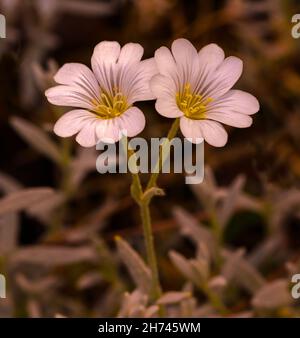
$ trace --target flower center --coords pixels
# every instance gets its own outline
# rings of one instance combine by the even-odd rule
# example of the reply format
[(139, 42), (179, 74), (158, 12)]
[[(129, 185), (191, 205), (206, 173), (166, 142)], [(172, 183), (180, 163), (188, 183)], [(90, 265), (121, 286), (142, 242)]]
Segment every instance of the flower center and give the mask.
[(98, 99), (94, 99), (93, 98), (92, 103), (94, 106), (93, 111), (100, 117), (98, 118), (107, 119), (114, 118), (119, 116), (125, 112), (129, 107), (129, 105), (126, 98), (121, 92), (116, 89), (114, 89), (112, 94), (102, 91)]
[(202, 95), (193, 93), (191, 90), (191, 86), (188, 82), (183, 88), (183, 90), (176, 93), (176, 102), (179, 109), (183, 112), (186, 117), (193, 119), (205, 119), (206, 115), (207, 105), (214, 100), (211, 97), (205, 98)]

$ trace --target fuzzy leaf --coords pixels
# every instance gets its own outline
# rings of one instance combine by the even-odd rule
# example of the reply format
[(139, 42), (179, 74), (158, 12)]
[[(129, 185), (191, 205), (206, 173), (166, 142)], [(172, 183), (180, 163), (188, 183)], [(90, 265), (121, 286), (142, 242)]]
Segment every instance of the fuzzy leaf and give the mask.
[(243, 256), (244, 253), (243, 250), (237, 250), (235, 253), (225, 252), (226, 260), (222, 270), (222, 274), (226, 279), (228, 281), (235, 281), (239, 285), (243, 287), (249, 291), (249, 292), (254, 293), (261, 288), (265, 284), (265, 280), (255, 267), (250, 264)]
[(60, 191), (53, 191), (53, 194), (46, 199), (41, 200), (35, 203), (26, 210), (28, 214), (36, 218), (43, 223), (47, 224), (51, 218), (56, 208), (64, 203), (65, 199), (65, 198), (64, 194)]
[(1, 191), (6, 192), (4, 193), (9, 193), (22, 189), (22, 185), (17, 180), (3, 172), (0, 172), (0, 187)]
[(170, 304), (179, 303), (184, 300), (185, 300), (190, 297), (191, 297), (191, 293), (189, 292), (167, 292), (163, 294), (157, 301), (158, 304)]
[(30, 122), (18, 117), (13, 117), (10, 122), (13, 127), (24, 140), (35, 149), (44, 155), (56, 162), (60, 162), (60, 153), (56, 145), (44, 131)]
[(184, 276), (189, 280), (193, 282), (197, 286), (201, 287), (201, 276), (199, 276), (198, 271), (192, 263), (195, 263), (195, 261), (190, 261), (183, 256), (177, 252), (173, 251), (169, 252), (169, 256), (173, 263), (176, 267), (181, 273)]
[(256, 308), (261, 309), (270, 310), (290, 305), (292, 302), (292, 298), (290, 293), (288, 289), (288, 282), (283, 279), (279, 279), (265, 285), (255, 293), (254, 297), (252, 300), (252, 305)]
[(30, 188), (17, 191), (10, 194), (1, 199), (0, 200), (0, 215), (12, 212), (16, 212), (30, 207), (34, 204), (50, 198), (53, 194), (53, 190), (51, 188), (47, 188), (43, 187), (44, 188)]
[(245, 183), (245, 177), (243, 176), (238, 176), (232, 184), (228, 191), (227, 195), (223, 202), (221, 207), (218, 211), (218, 218), (219, 222), (222, 227), (226, 226), (235, 209), (236, 208), (239, 196), (240, 195)]
[(187, 237), (197, 245), (199, 252), (201, 245), (201, 243), (205, 243), (211, 257), (215, 257), (216, 248), (216, 244), (214, 238), (209, 230), (205, 227), (192, 215), (180, 207), (177, 207), (173, 209), (174, 218), (180, 227), (180, 231), (183, 235)]
[(137, 253), (126, 241), (119, 237), (116, 237), (116, 243), (120, 258), (126, 266), (129, 271), (131, 276), (139, 289), (143, 291), (148, 293), (150, 291), (152, 279), (150, 269), (146, 265), (142, 259)]
[(95, 262), (97, 259), (97, 252), (90, 247), (85, 246), (81, 247), (71, 248), (60, 246), (41, 246), (36, 246), (28, 247), (20, 249), (14, 253), (11, 257), (11, 263), (15, 266), (24, 264), (39, 265), (48, 267), (68, 265), (83, 262)]

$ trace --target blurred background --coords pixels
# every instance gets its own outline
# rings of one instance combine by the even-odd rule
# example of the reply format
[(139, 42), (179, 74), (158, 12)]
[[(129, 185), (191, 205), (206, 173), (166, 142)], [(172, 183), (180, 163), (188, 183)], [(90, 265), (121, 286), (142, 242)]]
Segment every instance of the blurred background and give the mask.
[[(116, 40), (122, 45), (128, 42), (138, 42), (145, 47), (144, 57), (151, 57), (159, 46), (170, 46), (174, 39), (185, 36), (199, 49), (212, 42), (219, 44), (225, 51), (226, 56), (235, 55), (244, 60), (244, 72), (236, 87), (254, 94), (261, 103), (261, 111), (254, 116), (254, 125), (247, 129), (227, 128), (230, 140), (223, 149), (205, 145), (206, 176), (202, 185), (185, 185), (184, 174), (162, 174), (158, 183), (166, 192), (166, 197), (154, 199), (151, 207), (160, 274), (164, 294), (160, 302), (166, 305), (166, 316), (248, 316), (296, 317), (300, 315), (299, 301), (291, 296), (291, 276), (300, 271), (300, 40), (292, 37), (292, 16), (300, 11), (299, 0), (212, 0), (208, 1), (152, 0), (0, 0), (0, 13), (6, 16), (6, 39), (0, 39), (0, 130), (1, 144), (0, 177), (0, 271), (7, 279), (7, 297), (0, 300), (0, 317), (49, 317), (156, 316), (158, 305), (147, 298), (147, 291), (132, 266), (144, 267), (142, 259), (132, 254), (134, 249), (144, 258), (144, 249), (139, 211), (129, 193), (131, 175), (119, 174), (99, 175), (95, 169), (97, 150), (80, 148), (74, 139), (59, 139), (52, 131), (53, 123), (67, 110), (50, 105), (45, 98), (44, 91), (54, 84), (53, 76), (60, 66), (68, 62), (80, 62), (89, 66), (94, 46), (102, 40)], [(147, 138), (165, 136), (171, 122), (155, 112), (153, 102), (138, 104), (146, 114), (147, 125), (142, 135)], [(212, 231), (216, 222), (221, 230), (221, 241)], [(116, 245), (114, 238), (118, 234), (125, 240)], [(142, 175), (142, 181), (147, 182), (147, 175)]]

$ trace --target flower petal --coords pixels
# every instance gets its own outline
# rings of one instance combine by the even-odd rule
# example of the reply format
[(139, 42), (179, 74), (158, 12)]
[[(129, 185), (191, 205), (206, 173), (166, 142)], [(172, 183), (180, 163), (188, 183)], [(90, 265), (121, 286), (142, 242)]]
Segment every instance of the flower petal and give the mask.
[(238, 113), (250, 115), (254, 114), (258, 112), (260, 107), (258, 100), (252, 95), (246, 92), (239, 90), (230, 90), (230, 91), (215, 101), (212, 102), (209, 106), (209, 110), (214, 111), (239, 112)]
[(218, 147), (222, 147), (227, 143), (228, 135), (226, 131), (223, 126), (219, 123), (214, 121), (206, 120), (200, 120), (196, 122), (198, 122), (201, 129), (202, 130), (202, 134), (206, 142), (213, 146)]
[(241, 128), (246, 128), (252, 125), (252, 118), (249, 116), (245, 114), (238, 113), (232, 112), (210, 112), (206, 114), (208, 119), (217, 121), (221, 122), (230, 126)]
[(96, 133), (96, 128), (100, 120), (96, 117), (92, 118), (94, 119), (88, 119), (84, 121), (84, 124), (81, 130), (78, 134), (76, 138), (76, 140), (81, 146), (86, 147), (90, 147), (95, 146), (97, 142)]
[(174, 82), (168, 77), (164, 75), (160, 74), (155, 74), (150, 81), (150, 85), (153, 95), (157, 98), (163, 98), (167, 96), (168, 97), (175, 97), (176, 93), (176, 88)]
[(128, 43), (122, 47), (119, 57), (118, 62), (119, 65), (125, 65), (137, 63), (140, 61), (143, 55), (144, 51), (143, 47), (139, 44), (137, 43)]
[(201, 69), (204, 73), (208, 73), (208, 74), (216, 70), (218, 66), (220, 66), (223, 61), (224, 61), (225, 55), (223, 49), (221, 48), (216, 44), (212, 43), (203, 47), (203, 48), (198, 52)]
[(186, 138), (190, 139), (192, 143), (200, 143), (202, 138), (204, 138), (206, 142), (213, 146), (217, 147), (221, 147), (225, 145), (227, 141), (228, 137), (227, 133), (223, 127), (220, 123), (214, 121), (204, 120), (195, 120), (189, 119), (183, 116), (180, 120), (180, 128), (183, 134)]
[(123, 134), (129, 137), (136, 136), (138, 134), (144, 129), (145, 125), (145, 117), (141, 110), (136, 107), (131, 107), (125, 112), (120, 116), (112, 119), (100, 120), (97, 126), (96, 131), (99, 142), (100, 141), (108, 143), (114, 143), (120, 140)]
[(196, 49), (192, 44), (191, 42), (186, 39), (181, 38), (176, 40), (172, 43), (172, 52), (177, 65), (177, 66), (182, 65), (192, 65), (190, 64), (194, 62), (194, 60), (198, 59), (198, 54)]
[(101, 87), (107, 90), (111, 90), (112, 84), (112, 77), (116, 67), (116, 63), (120, 54), (121, 47), (118, 42), (112, 41), (103, 41), (98, 44), (94, 49), (94, 51), (91, 60), (92, 69)]
[(184, 137), (188, 139), (193, 143), (201, 143), (203, 140), (203, 136), (202, 131), (198, 122), (200, 121), (190, 119), (184, 116), (180, 118), (180, 128), (182, 133)]
[(157, 67), (154, 58), (152, 58), (141, 61), (137, 67), (132, 69), (124, 79), (122, 84), (122, 88), (126, 88), (127, 95), (129, 103), (131, 104), (137, 101), (151, 100), (155, 98), (151, 89), (150, 84), (150, 80), (157, 72)]
[(215, 99), (220, 97), (229, 91), (241, 76), (243, 68), (243, 62), (238, 57), (230, 56), (225, 59), (222, 63), (216, 70), (214, 74), (213, 78), (207, 86), (206, 85), (201, 94), (207, 97), (212, 97)]
[(93, 108), (92, 102), (93, 98), (85, 89), (79, 87), (75, 87), (67, 85), (58, 85), (60, 86), (53, 87), (47, 90), (46, 90), (45, 94), (49, 102), (56, 105), (63, 106), (67, 106), (91, 109)]
[(114, 118), (112, 119), (99, 119), (99, 123), (97, 124), (96, 131), (97, 137), (99, 143), (99, 141), (107, 143), (114, 143), (120, 140), (122, 136), (122, 135), (119, 124), (118, 118)]
[(118, 58), (120, 54), (121, 48), (119, 43), (115, 41), (103, 41), (101, 42), (95, 46), (94, 51), (92, 57), (92, 64), (94, 64), (97, 68), (97, 65), (108, 64), (112, 64), (116, 63)]
[(86, 66), (82, 64), (78, 63), (67, 63), (60, 68), (54, 77), (55, 81), (60, 84), (73, 86), (85, 89), (88, 94), (92, 97), (96, 98), (99, 94), (99, 86), (97, 81), (92, 71)]
[(176, 64), (180, 78), (180, 84), (185, 84), (190, 83), (194, 89), (198, 77), (199, 71), (199, 60), (197, 51), (193, 45), (188, 40), (180, 38), (174, 41), (172, 45), (172, 51)]
[(159, 73), (167, 76), (173, 79), (175, 84), (176, 83), (178, 82), (178, 78), (177, 69), (174, 58), (168, 48), (163, 46), (156, 50), (155, 55), (154, 57), (156, 62)]
[(119, 117), (117, 117), (120, 130), (124, 133), (129, 137), (133, 137), (142, 132), (145, 126), (146, 120), (145, 122), (145, 117), (143, 113), (139, 108), (135, 107), (131, 107)]
[(59, 136), (64, 137), (68, 137), (73, 135), (77, 133), (83, 126), (87, 120), (95, 119), (95, 115), (85, 110), (73, 110), (61, 116), (54, 126), (54, 132)]
[(197, 74), (197, 79), (195, 87), (195, 91), (202, 92), (205, 87), (209, 84), (216, 70), (221, 64), (224, 60), (225, 56), (224, 52), (222, 48), (215, 44), (209, 44), (201, 49), (198, 54), (199, 64), (199, 74)]
[(178, 107), (176, 103), (174, 98), (165, 97), (163, 98), (158, 98), (156, 102), (155, 107), (158, 113), (163, 116), (170, 118), (175, 118), (180, 117), (184, 115), (183, 113)]

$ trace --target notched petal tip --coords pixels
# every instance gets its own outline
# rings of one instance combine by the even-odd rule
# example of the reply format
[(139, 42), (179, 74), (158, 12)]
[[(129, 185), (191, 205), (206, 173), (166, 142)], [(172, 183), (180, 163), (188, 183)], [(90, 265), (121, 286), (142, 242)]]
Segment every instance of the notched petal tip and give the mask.
[(136, 63), (140, 61), (144, 53), (144, 49), (140, 44), (131, 42), (126, 44), (121, 48), (120, 54), (118, 60), (118, 64), (125, 64)]
[(102, 41), (95, 46), (94, 51), (92, 57), (92, 65), (94, 62), (103, 63), (115, 63), (120, 55), (121, 47), (119, 43), (115, 41)]
[(194, 45), (187, 39), (183, 38), (179, 38), (175, 40), (174, 40), (172, 44), (172, 50), (175, 46), (175, 48), (191, 48), (195, 49)]

